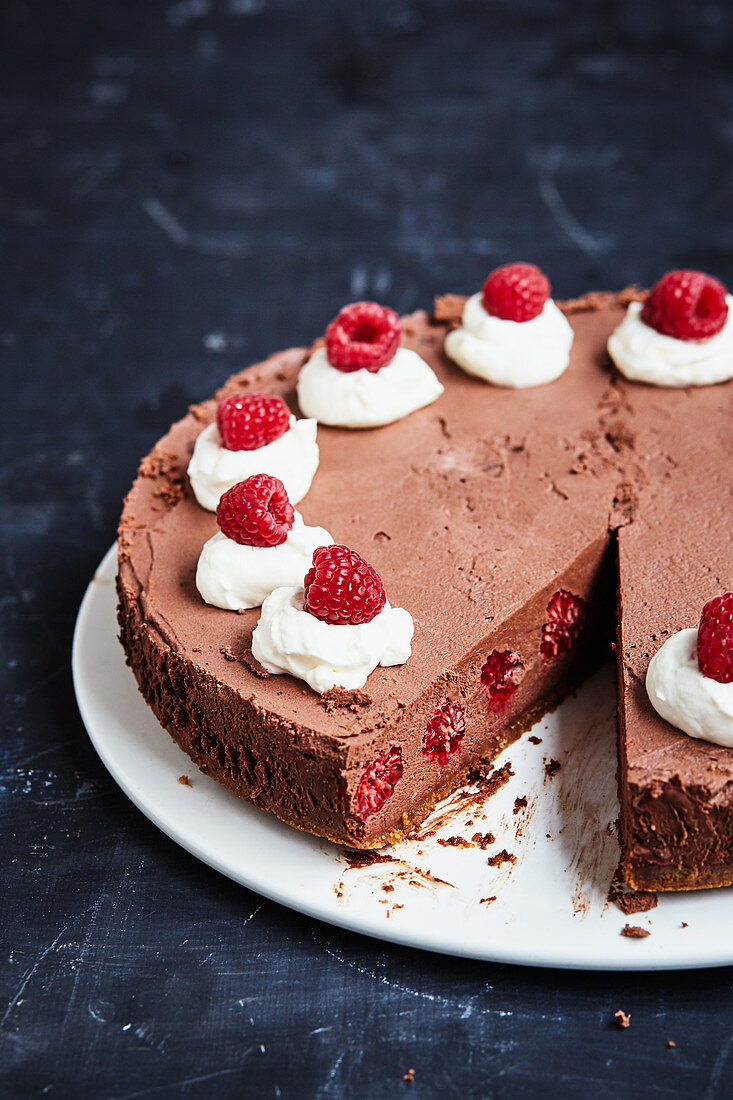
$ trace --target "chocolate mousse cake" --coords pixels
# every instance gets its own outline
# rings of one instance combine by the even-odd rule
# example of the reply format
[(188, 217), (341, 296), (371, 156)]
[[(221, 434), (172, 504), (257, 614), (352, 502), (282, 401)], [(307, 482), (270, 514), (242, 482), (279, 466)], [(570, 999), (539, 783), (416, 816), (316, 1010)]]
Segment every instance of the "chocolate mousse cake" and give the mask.
[[(185, 475), (196, 437), (216, 416), (216, 399), (191, 408), (143, 461), (120, 521), (118, 593), (121, 640), (144, 697), (164, 727), (199, 767), (234, 793), (299, 828), (355, 848), (381, 847), (414, 829), (438, 801), (513, 741), (603, 660), (612, 636), (618, 594), (619, 770), (622, 851), (627, 882), (643, 890), (692, 888), (733, 883), (733, 752), (687, 736), (660, 719), (647, 699), (643, 681), (650, 656), (668, 634), (697, 623), (703, 602), (732, 586), (730, 518), (733, 513), (733, 383), (675, 391), (626, 381), (612, 369), (605, 345), (637, 292), (593, 294), (561, 305), (574, 331), (569, 367), (551, 386), (515, 390), (493, 387), (461, 371), (443, 352), (445, 335), (459, 321), (465, 298), (439, 298), (432, 316), (422, 312), (403, 318), (403, 343), (428, 363), (446, 390), (438, 401), (392, 424), (359, 432), (319, 425), (320, 466), (300, 510), (306, 523), (323, 527), (374, 565), (393, 604), (410, 611), (415, 627), (411, 658), (401, 666), (376, 668), (362, 690), (317, 693), (291, 675), (270, 675), (252, 658), (251, 641), (260, 609), (235, 613), (205, 605), (194, 584), (200, 548), (217, 530), (215, 516), (198, 505)], [(295, 385), (308, 349), (290, 349), (230, 379), (219, 394), (267, 392), (282, 395), (296, 413)]]

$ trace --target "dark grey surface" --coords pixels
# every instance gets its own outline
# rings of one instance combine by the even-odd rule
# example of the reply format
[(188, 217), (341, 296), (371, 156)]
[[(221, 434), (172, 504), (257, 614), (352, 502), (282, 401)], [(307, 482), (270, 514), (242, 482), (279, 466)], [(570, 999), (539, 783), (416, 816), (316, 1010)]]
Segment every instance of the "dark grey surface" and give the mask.
[[(6, 1096), (183, 1097), (602, 1096), (726, 1096), (733, 1088), (730, 970), (625, 976), (535, 971), (462, 962), (381, 945), (301, 918), (234, 886), (178, 849), (128, 803), (95, 759), (79, 720), (70, 685), (69, 648), (76, 608), (95, 565), (113, 538), (120, 504), (140, 457), (190, 401), (204, 397), (230, 373), (276, 348), (311, 339), (346, 300), (372, 295), (403, 311), (428, 304), (436, 290), (471, 291), (496, 263), (527, 257), (545, 266), (559, 296), (653, 279), (669, 266), (696, 265), (732, 281), (733, 26), (726, 3), (404, 2), (298, 4), (284, 0), (180, 0), (168, 3), (5, 0), (0, 38), (0, 207), (4, 259), (0, 314), (2, 368), (0, 665), (5, 725), (0, 751), (3, 868), (0, 1090)], [(632, 1013), (624, 1033), (611, 1022), (617, 1007)]]

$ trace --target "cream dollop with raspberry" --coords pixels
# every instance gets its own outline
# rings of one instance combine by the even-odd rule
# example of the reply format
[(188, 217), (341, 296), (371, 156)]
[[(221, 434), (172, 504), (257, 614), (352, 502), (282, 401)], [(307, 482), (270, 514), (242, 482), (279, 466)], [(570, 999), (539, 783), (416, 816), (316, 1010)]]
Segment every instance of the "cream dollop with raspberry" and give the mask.
[(444, 393), (444, 388), (428, 364), (414, 351), (399, 346), (391, 362), (374, 373), (364, 368), (347, 373), (331, 366), (324, 348), (317, 349), (301, 370), (297, 385), (298, 403), (303, 413), (323, 424), (354, 429), (377, 427), (392, 423), (433, 402)]
[(646, 690), (652, 706), (663, 719), (690, 736), (729, 748), (733, 747), (733, 683), (723, 683), (703, 674), (699, 667), (697, 652), (698, 631), (692, 628), (680, 631), (668, 638), (653, 657), (649, 665), (646, 678)]
[(726, 294), (727, 318), (720, 332), (704, 340), (682, 339), (659, 332), (641, 319), (643, 305), (639, 302), (630, 303), (623, 321), (608, 339), (608, 351), (615, 365), (628, 379), (662, 387), (679, 387), (713, 385), (733, 378), (733, 296)]
[(203, 508), (214, 512), (224, 491), (254, 474), (264, 472), (279, 478), (284, 484), (291, 503), (298, 503), (308, 492), (319, 463), (319, 451), (317, 441), (317, 424), (315, 419), (299, 419), (289, 416), (289, 429), (273, 441), (253, 450), (230, 450), (224, 446), (216, 423), (209, 425), (198, 436), (188, 468), (188, 475), (196, 499)]
[(275, 675), (288, 673), (303, 680), (316, 692), (322, 693), (337, 687), (354, 690), (364, 687), (370, 674), (378, 665), (393, 666), (405, 663), (411, 655), (411, 643), (414, 627), (411, 615), (403, 609), (392, 608), (387, 601), (382, 609), (371, 621), (355, 625), (330, 623), (320, 620), (304, 609), (305, 593), (302, 585), (277, 589), (263, 601), (261, 616), (252, 637), (252, 654), (267, 672)]
[(573, 331), (568, 321), (552, 299), (548, 298), (538, 315), (526, 321), (516, 321), (492, 315), (484, 307), (481, 292), (468, 298), (464, 308), (460, 327), (448, 333), (445, 342), (445, 353), (468, 373), (497, 386), (515, 388), (524, 388), (545, 385), (557, 379), (567, 368), (573, 339)]
[(331, 544), (334, 540), (324, 528), (307, 526), (299, 513), (295, 512), (292, 526), (284, 542), (271, 546), (256, 546), (243, 544), (227, 537), (221, 530), (205, 543), (200, 555), (196, 575), (196, 584), (199, 592), (206, 603), (223, 609), (235, 611), (259, 607), (276, 588), (300, 584), (310, 564), (314, 550), (320, 546)]

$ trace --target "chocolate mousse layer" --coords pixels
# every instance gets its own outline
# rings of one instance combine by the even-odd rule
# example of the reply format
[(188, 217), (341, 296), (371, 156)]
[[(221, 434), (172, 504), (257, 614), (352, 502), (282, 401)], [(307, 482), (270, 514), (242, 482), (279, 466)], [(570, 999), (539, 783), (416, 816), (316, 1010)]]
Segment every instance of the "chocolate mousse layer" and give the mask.
[[(126, 502), (120, 526), (119, 609), (122, 642), (143, 694), (165, 728), (202, 769), (242, 797), (300, 828), (357, 847), (377, 847), (407, 832), (481, 760), (492, 759), (597, 663), (610, 622), (617, 531), (622, 528), (622, 586), (638, 573), (649, 575), (648, 547), (628, 537), (662, 486), (666, 518), (693, 486), (693, 472), (678, 457), (680, 420), (686, 441), (727, 404), (730, 430), (730, 386), (681, 394), (625, 383), (611, 369), (604, 345), (631, 297), (598, 294), (565, 305), (575, 336), (569, 369), (550, 386), (524, 390), (499, 390), (465, 374), (442, 354), (443, 340), (464, 299), (440, 299), (434, 319), (421, 312), (404, 319), (405, 343), (427, 359), (447, 389), (436, 403), (393, 425), (361, 432), (319, 427), (320, 467), (300, 510), (307, 523), (321, 526), (365, 556), (381, 574), (390, 603), (409, 609), (416, 624), (412, 658), (402, 667), (374, 670), (362, 692), (333, 692), (321, 697), (290, 676), (265, 676), (251, 659), (250, 642), (259, 611), (236, 614), (205, 606), (194, 585), (200, 547), (217, 530), (214, 515), (197, 506), (185, 476), (195, 437), (214, 418), (215, 400), (193, 407), (147, 455)], [(221, 392), (265, 390), (282, 394), (295, 411), (295, 380), (308, 352), (293, 348), (231, 379)], [(566, 652), (547, 660), (540, 649), (551, 600), (561, 589), (585, 600), (586, 627)], [(429, 722), (450, 701), (462, 710), (466, 728), (457, 750), (443, 764), (422, 751)], [(633, 773), (637, 802), (651, 782), (629, 730), (638, 720), (624, 704), (622, 750), (636, 753), (621, 765), (624, 846), (630, 852), (629, 806), (624, 786)], [(635, 620), (643, 607), (623, 602), (623, 637), (640, 637), (664, 609), (668, 623), (675, 597), (661, 578), (645, 587), (647, 623)], [(492, 652), (516, 655), (516, 691), (499, 711), (481, 686), (481, 670)], [(375, 762), (387, 756), (400, 762), (393, 792), (375, 813), (365, 814), (359, 796)], [(624, 647), (621, 659), (623, 691), (641, 673)], [(699, 596), (699, 604), (731, 583), (720, 568)], [(676, 733), (691, 761), (702, 744)], [(646, 800), (632, 812), (645, 821)], [(717, 756), (733, 764), (733, 754), (716, 749)]]

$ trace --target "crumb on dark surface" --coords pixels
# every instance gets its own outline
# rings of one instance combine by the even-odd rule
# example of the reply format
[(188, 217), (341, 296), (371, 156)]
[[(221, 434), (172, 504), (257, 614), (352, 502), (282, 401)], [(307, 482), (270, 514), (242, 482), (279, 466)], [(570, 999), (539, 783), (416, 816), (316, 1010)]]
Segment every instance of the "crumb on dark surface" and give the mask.
[(179, 776), (178, 780), (179, 784), (190, 787), (194, 786), (193, 785), (188, 776), (184, 774), (184, 775)]
[(666, 1045), (668, 1049), (672, 1049), (676, 1047), (676, 1042), (672, 1040), (668, 1040)]
[(620, 1029), (627, 1029), (630, 1025), (630, 1015), (621, 1010), (617, 1010), (614, 1015), (617, 1025)]
[(403, 1080), (409, 1083), (414, 1082), (415, 1078), (415, 1068), (410, 1068), (403, 1076)]
[(640, 926), (626, 924), (621, 931), (620, 935), (630, 938), (646, 938), (652, 935), (650, 931)]
[(484, 833), (476, 832), (471, 838), (474, 843), (484, 851), (489, 845), (494, 844), (496, 839), (494, 834), (491, 832)]
[(542, 738), (538, 737), (535, 735), (531, 735), (527, 738), (529, 742), (535, 745), (542, 743)]
[(516, 864), (517, 860), (516, 856), (504, 849), (491, 856), (487, 861), (489, 866), (497, 867), (505, 863)]
[(519, 813), (522, 809), (526, 807), (528, 803), (528, 799), (527, 796), (516, 797), (514, 804), (513, 811), (515, 815)]
[(555, 774), (561, 767), (560, 762), (551, 757), (550, 759), (545, 761), (545, 775), (547, 779), (553, 778)]
[(220, 652), (225, 659), (230, 662), (236, 661), (236, 656), (232, 651), (230, 646), (226, 645), (220, 647)]

